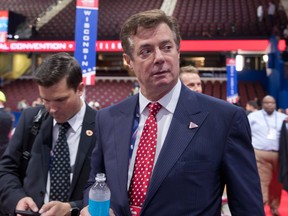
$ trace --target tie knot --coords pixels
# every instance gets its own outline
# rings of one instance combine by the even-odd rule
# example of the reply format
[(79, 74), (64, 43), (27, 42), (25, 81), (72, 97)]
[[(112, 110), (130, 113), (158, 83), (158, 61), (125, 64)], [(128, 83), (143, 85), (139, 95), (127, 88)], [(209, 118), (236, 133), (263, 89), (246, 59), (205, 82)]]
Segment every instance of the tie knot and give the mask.
[(149, 110), (149, 115), (151, 115), (156, 116), (158, 112), (162, 107), (162, 105), (157, 102), (153, 102), (148, 104)]
[(67, 122), (63, 122), (65, 123), (58, 123), (59, 127), (59, 133), (63, 133), (66, 134), (66, 133), (70, 127), (70, 124)]

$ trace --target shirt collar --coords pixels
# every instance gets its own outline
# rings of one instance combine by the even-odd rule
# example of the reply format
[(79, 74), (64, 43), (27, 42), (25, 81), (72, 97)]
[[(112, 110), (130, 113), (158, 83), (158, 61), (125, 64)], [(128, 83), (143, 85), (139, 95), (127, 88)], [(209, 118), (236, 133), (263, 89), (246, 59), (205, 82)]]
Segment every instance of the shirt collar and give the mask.
[[(77, 130), (82, 124), (85, 113), (86, 108), (86, 104), (82, 99), (82, 106), (79, 112), (74, 115), (73, 117), (68, 120), (68, 122), (75, 133), (76, 130), (77, 132)], [(57, 123), (55, 119), (54, 118), (53, 122), (54, 127)]]
[(275, 109), (271, 114), (272, 115), (268, 115), (268, 113), (263, 109), (262, 108), (262, 112), (264, 116), (268, 116), (268, 117), (270, 116), (274, 116), (276, 113)]
[[(174, 113), (180, 95), (181, 87), (181, 83), (179, 79), (176, 85), (172, 88), (172, 90), (165, 95), (160, 99), (157, 102), (161, 104), (163, 108), (164, 108), (170, 112), (170, 113)], [(148, 100), (141, 92), (141, 90), (140, 88), (139, 95), (139, 112), (140, 114), (143, 113), (143, 112), (149, 103), (153, 101)]]

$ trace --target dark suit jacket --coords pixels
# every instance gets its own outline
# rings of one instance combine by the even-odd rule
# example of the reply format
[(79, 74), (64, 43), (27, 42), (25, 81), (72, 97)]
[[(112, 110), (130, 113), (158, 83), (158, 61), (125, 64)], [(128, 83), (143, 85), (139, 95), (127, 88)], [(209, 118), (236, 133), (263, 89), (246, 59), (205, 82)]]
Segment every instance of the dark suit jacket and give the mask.
[[(31, 157), (29, 161), (22, 187), (19, 177), (19, 169), (21, 161), (22, 147), (23, 143), (30, 132), (34, 116), (38, 113), (39, 107), (24, 110), (22, 114), (12, 139), (7, 148), (0, 163), (0, 205), (5, 208), (11, 213), (13, 212), (19, 200), (24, 197), (29, 196), (33, 198), (39, 208), (43, 205), (46, 188), (47, 177), (49, 166), (50, 153), (52, 145), (52, 138), (53, 118), (49, 115), (42, 123), (38, 134), (35, 139), (31, 152)], [(69, 200), (72, 204), (81, 208), (82, 206), (83, 190), (88, 178), (90, 169), (90, 156), (96, 141), (95, 133), (91, 136), (86, 135), (88, 130), (95, 131), (95, 119), (96, 111), (91, 108), (87, 105), (83, 122), (79, 146), (75, 164)]]
[[(196, 215), (207, 216), (220, 216), (221, 200), (224, 184), (227, 184), (228, 198), (231, 212), (233, 216), (251, 215), (256, 216), (264, 216), (264, 212), (260, 184), (254, 152), (251, 142), (251, 136), (249, 124), (245, 113), (243, 109), (230, 104), (224, 101), (191, 91), (186, 87), (182, 85), (180, 97), (166, 138), (155, 166), (148, 190), (146, 199), (143, 206), (141, 215), (149, 216), (153, 215), (160, 216), (192, 216)], [(107, 176), (107, 182), (111, 191), (111, 206), (117, 216), (127, 216), (131, 215), (128, 202), (127, 184), (128, 178), (129, 150), (132, 134), (132, 126), (135, 111), (138, 101), (138, 95), (131, 97), (117, 105), (100, 110), (97, 114), (96, 121), (97, 142), (91, 158), (91, 171), (88, 184), (92, 185), (97, 172), (105, 172)], [(191, 121), (200, 127), (191, 129), (189, 127)], [(87, 189), (85, 195), (85, 205), (87, 202)]]
[(279, 145), (279, 181), (283, 184), (283, 188), (287, 191), (288, 191), (288, 129), (286, 126), (287, 122), (283, 121), (280, 134)]
[(5, 150), (9, 142), (9, 135), (11, 131), (13, 122), (12, 115), (8, 113), (5, 109), (6, 108), (0, 108), (0, 157), (1, 157)]

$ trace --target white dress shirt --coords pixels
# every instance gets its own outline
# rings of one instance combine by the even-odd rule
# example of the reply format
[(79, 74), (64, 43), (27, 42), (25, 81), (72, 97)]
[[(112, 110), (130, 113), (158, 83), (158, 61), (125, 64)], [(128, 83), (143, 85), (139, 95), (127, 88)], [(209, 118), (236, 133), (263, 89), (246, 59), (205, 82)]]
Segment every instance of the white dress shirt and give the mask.
[[(82, 106), (79, 112), (70, 119), (68, 121), (71, 127), (69, 129), (66, 134), (69, 149), (70, 157), (71, 172), (70, 177), (70, 182), (72, 182), (73, 177), (74, 167), (78, 150), (83, 121), (85, 113), (86, 107), (86, 105), (84, 101), (82, 101)], [(59, 126), (55, 120), (54, 118), (53, 123), (53, 133), (52, 148), (53, 149), (56, 144), (56, 141), (58, 137), (59, 131)], [(45, 195), (44, 202), (45, 203), (49, 202), (50, 190), (50, 171), (48, 171), (47, 180), (46, 191)], [(51, 151), (50, 155), (52, 155), (52, 149)]]
[(286, 115), (282, 113), (275, 111), (270, 115), (268, 115), (263, 109), (251, 113), (248, 115), (248, 119), (250, 124), (252, 136), (252, 144), (254, 148), (259, 150), (274, 151), (278, 151), (279, 149), (279, 140), (281, 128), (282, 124), (286, 117)]
[[(173, 115), (177, 105), (180, 94), (181, 88), (181, 83), (179, 79), (177, 83), (171, 91), (159, 100), (156, 102), (161, 103), (162, 107), (157, 114), (156, 117), (158, 127), (156, 153), (155, 157), (154, 164), (155, 165), (164, 142), (169, 128), (172, 120)], [(144, 125), (149, 113), (149, 108), (146, 106), (151, 102), (155, 101), (150, 101), (142, 95), (140, 88), (139, 95), (139, 112), (140, 116), (139, 123), (137, 130), (137, 134), (135, 143), (132, 156), (130, 161), (128, 173), (128, 183), (127, 188), (129, 189), (130, 182), (132, 177), (135, 162), (136, 154)]]

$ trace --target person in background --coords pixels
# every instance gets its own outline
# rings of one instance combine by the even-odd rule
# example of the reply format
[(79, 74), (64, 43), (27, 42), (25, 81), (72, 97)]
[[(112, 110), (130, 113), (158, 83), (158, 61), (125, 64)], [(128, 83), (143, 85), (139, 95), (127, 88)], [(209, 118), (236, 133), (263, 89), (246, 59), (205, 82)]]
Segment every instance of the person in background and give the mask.
[(283, 37), (285, 41), (285, 50), (287, 53), (288, 49), (288, 25), (286, 25), (285, 30), (284, 28), (282, 35), (283, 33)]
[(281, 127), (283, 122), (287, 117), (285, 114), (277, 112), (276, 109), (276, 103), (274, 97), (268, 95), (263, 98), (262, 103), (262, 109), (249, 114), (248, 117), (251, 129), (252, 135), (252, 144), (254, 148), (257, 162), (258, 169), (260, 177), (263, 197), (263, 203), (269, 205), (273, 216), (278, 216), (279, 212), (278, 210), (280, 203), (282, 189), (282, 185), (278, 180), (279, 164), (279, 153), (278, 155), (279, 147), (279, 140)]
[(5, 94), (1, 91), (0, 92), (0, 157), (1, 157), (8, 145), (9, 141), (9, 136), (11, 132), (13, 125), (13, 117), (5, 108), (4, 103), (6, 102), (6, 98)]
[(275, 19), (274, 21), (275, 18), (276, 6), (274, 2), (275, 1), (270, 0), (272, 1), (269, 1), (268, 5), (268, 9), (267, 13), (268, 19), (272, 28), (274, 27), (274, 23)]
[(284, 190), (288, 191), (288, 115), (286, 119), (282, 124), (282, 126), (280, 131), (279, 144), (279, 174), (278, 178), (283, 187)]
[(97, 101), (95, 101), (94, 106), (96, 110), (100, 110), (101, 108), (101, 106), (99, 102)]
[(253, 112), (258, 110), (259, 108), (257, 102), (255, 100), (251, 100), (247, 102), (245, 107), (246, 111), (246, 113), (247, 115)]
[[(75, 58), (66, 53), (58, 53), (45, 58), (34, 74), (34, 79), (38, 87), (40, 96), (43, 101), (45, 108), (41, 106), (25, 109), (22, 113), (14, 134), (0, 162), (0, 209), (6, 213), (13, 215), (15, 210), (27, 210), (39, 213), (48, 216), (63, 216), (79, 210), (82, 206), (83, 190), (88, 178), (90, 167), (90, 155), (95, 144), (96, 139), (94, 131), (96, 111), (89, 107), (81, 98), (85, 86), (82, 80), (82, 72), (80, 66)], [(36, 116), (40, 109), (44, 115), (37, 135), (34, 139), (34, 143), (27, 143), (30, 139)], [(33, 146), (32, 147), (27, 167), (21, 168), (26, 161), (22, 156), (23, 147), (29, 144)]]
[(130, 96), (131, 96), (135, 95), (139, 93), (139, 85), (137, 81), (136, 80), (133, 84), (133, 86), (132, 90), (129, 95)]
[(43, 105), (42, 99), (40, 97), (36, 97), (38, 98), (32, 102), (32, 107), (40, 106)]
[[(124, 52), (123, 56), (129, 68), (135, 72), (140, 87), (139, 94), (132, 96), (117, 104), (98, 111), (96, 118), (96, 131), (97, 141), (91, 157), (91, 170), (83, 204), (88, 205), (88, 195), (90, 187), (94, 184), (96, 173), (105, 172), (107, 177), (107, 183), (111, 191), (111, 210), (110, 215), (124, 216), (139, 215), (144, 216), (159, 215), (220, 215), (223, 190), (226, 183), (229, 205), (232, 215), (243, 215), (264, 216), (261, 190), (254, 152), (251, 142), (250, 129), (246, 115), (243, 109), (232, 105), (222, 100), (192, 91), (182, 84), (179, 78), (180, 38), (179, 28), (176, 19), (166, 15), (162, 10), (151, 10), (141, 12), (133, 15), (124, 22), (120, 35), (122, 45)], [(81, 209), (81, 216), (89, 215), (88, 207)], [(132, 138), (136, 133), (135, 142)]]
[(185, 85), (193, 91), (195, 91), (201, 93), (202, 93), (202, 84), (201, 79), (199, 75), (199, 71), (194, 67), (190, 65), (188, 66), (184, 66), (180, 68), (180, 79), (183, 83)]
[(102, 109), (101, 108), (100, 103), (94, 100), (91, 100), (88, 104), (90, 107), (96, 110)]
[(277, 111), (281, 113), (285, 113), (284, 109), (282, 108), (278, 108)]
[(263, 5), (260, 4), (257, 8), (257, 13), (258, 21), (261, 22), (263, 21), (264, 13)]
[(26, 100), (27, 99), (23, 99), (19, 101), (17, 105), (17, 109), (20, 111), (22, 111), (28, 108), (29, 106), (29, 105)]

